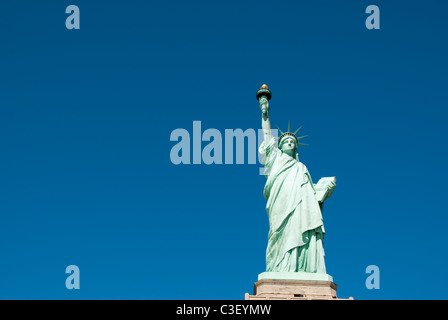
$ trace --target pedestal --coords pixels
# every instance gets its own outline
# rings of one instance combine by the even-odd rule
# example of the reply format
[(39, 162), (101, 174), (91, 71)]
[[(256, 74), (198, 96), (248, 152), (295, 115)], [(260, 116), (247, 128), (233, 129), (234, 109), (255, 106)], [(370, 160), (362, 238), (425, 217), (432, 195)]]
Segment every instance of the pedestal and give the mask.
[[(257, 281), (254, 286), (254, 295), (245, 294), (245, 300), (347, 300), (345, 299), (338, 299), (336, 294), (337, 286), (333, 281), (332, 277), (327, 274), (323, 274), (299, 272), (286, 273), (266, 272), (259, 275)], [(349, 298), (351, 301), (353, 298)]]

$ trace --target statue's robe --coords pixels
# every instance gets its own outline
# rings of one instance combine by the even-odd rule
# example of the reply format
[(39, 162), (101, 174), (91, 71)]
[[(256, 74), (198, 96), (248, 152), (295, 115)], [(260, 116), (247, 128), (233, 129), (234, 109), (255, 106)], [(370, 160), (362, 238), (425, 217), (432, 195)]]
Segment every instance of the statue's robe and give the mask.
[(266, 272), (299, 272), (326, 273), (323, 246), (324, 229), (322, 215), (316, 196), (312, 180), (306, 166), (297, 160), (279, 150), (273, 137), (270, 141), (264, 141), (258, 151), (264, 156), (267, 181), (264, 190), (264, 196), (267, 201), (267, 210), (269, 221), (268, 245), (266, 252)]

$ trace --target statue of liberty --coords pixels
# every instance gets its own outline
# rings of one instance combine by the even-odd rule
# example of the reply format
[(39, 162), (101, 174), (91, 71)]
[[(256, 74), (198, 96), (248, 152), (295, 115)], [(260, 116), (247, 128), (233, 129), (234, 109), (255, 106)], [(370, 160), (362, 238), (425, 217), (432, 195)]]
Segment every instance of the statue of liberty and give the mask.
[(257, 93), (257, 98), (259, 102), (262, 114), (262, 125), (264, 140), (260, 146), (259, 151), (263, 156), (266, 176), (267, 180), (264, 189), (264, 198), (268, 201), (266, 206), (269, 222), (268, 243), (266, 253), (266, 272), (300, 272), (326, 274), (323, 240), (325, 232), (322, 215), (323, 201), (328, 199), (335, 187), (335, 177), (323, 178), (315, 186), (305, 165), (299, 161), (297, 150), (298, 146), (305, 144), (298, 142), (306, 136), (297, 137), (296, 134), (300, 129), (290, 133), (290, 126), (286, 132), (279, 131), (281, 135), (278, 139), (278, 146), (272, 134), (269, 116), (269, 101), (271, 97), (271, 92), (267, 86), (263, 85)]

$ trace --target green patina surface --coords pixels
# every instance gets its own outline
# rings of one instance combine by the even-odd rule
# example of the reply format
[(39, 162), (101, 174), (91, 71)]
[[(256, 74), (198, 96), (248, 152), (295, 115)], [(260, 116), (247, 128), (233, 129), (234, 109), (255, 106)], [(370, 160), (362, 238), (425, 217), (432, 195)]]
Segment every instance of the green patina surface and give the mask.
[(322, 178), (315, 186), (305, 165), (299, 161), (297, 150), (299, 143), (295, 133), (288, 131), (282, 134), (277, 143), (272, 135), (269, 114), (269, 100), (271, 96), (269, 89), (264, 85), (257, 95), (262, 113), (262, 124), (264, 140), (259, 149), (263, 157), (267, 181), (264, 188), (264, 197), (267, 201), (266, 209), (268, 214), (269, 224), (268, 244), (266, 252), (266, 272), (261, 274), (262, 278), (269, 277), (270, 279), (286, 277), (289, 279), (294, 276), (300, 278), (299, 280), (315, 280), (330, 281), (330, 276), (326, 274), (323, 240), (325, 233), (322, 215), (323, 202), (330, 197), (336, 185), (334, 177)]

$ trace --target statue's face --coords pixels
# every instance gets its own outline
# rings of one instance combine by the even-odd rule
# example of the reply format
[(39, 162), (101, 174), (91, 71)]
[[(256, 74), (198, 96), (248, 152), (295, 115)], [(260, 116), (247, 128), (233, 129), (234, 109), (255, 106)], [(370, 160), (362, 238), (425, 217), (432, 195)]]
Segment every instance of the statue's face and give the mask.
[(296, 139), (292, 137), (287, 137), (282, 140), (281, 149), (281, 151), (284, 152), (288, 150), (294, 150), (297, 148)]

